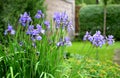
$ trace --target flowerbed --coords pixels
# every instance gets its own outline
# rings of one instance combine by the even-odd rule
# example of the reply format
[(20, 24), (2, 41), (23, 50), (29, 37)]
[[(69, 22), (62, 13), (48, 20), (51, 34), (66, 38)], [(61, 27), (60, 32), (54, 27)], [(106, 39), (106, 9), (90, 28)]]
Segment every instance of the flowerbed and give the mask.
[(96, 60), (88, 58), (83, 58), (79, 60), (74, 58), (69, 58), (71, 59), (66, 60), (64, 64), (65, 66), (63, 71), (67, 73), (63, 73), (62, 76), (62, 78), (119, 78), (120, 76), (120, 67), (119, 65), (114, 63), (111, 61), (107, 61), (103, 62)]
[(1, 53), (0, 58), (0, 78), (4, 78), (3, 77), (7, 78), (11, 77), (12, 78), (47, 78), (51, 78), (55, 77), (58, 78), (59, 76), (58, 72), (56, 71), (57, 69), (61, 64), (63, 60), (63, 56), (64, 48), (71, 45), (70, 39), (67, 34), (72, 28), (71, 20), (70, 22), (67, 15), (65, 12), (61, 13), (55, 13), (53, 18), (54, 24), (50, 23), (50, 22), (45, 20), (44, 15), (41, 10), (38, 10), (38, 11), (34, 17), (34, 19), (33, 20), (27, 12), (24, 12), (24, 14), (21, 14), (19, 21), (19, 22), (14, 29), (11, 24), (8, 24), (8, 28), (5, 30), (4, 35), (5, 35), (7, 40), (6, 41), (4, 44), (0, 45), (1, 50), (0, 48)]

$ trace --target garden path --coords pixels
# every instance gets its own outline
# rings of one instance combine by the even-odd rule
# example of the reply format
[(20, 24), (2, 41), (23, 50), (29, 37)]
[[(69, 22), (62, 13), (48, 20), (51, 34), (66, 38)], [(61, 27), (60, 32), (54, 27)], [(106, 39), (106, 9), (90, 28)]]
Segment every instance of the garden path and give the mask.
[(115, 52), (114, 58), (113, 61), (118, 64), (120, 65), (120, 49), (116, 49)]

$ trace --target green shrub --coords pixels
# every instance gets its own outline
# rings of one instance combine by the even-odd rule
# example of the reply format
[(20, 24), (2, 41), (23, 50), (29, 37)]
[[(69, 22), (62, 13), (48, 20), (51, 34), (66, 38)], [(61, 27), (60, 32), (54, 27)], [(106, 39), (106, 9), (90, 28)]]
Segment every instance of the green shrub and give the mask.
[[(3, 31), (7, 26), (8, 22), (9, 23), (13, 25), (13, 22), (15, 27), (17, 24), (17, 20), (15, 19), (18, 19), (20, 14), (26, 11), (27, 12), (29, 12), (31, 16), (35, 15), (35, 14), (37, 11), (39, 9), (43, 11), (45, 14), (45, 6), (42, 4), (44, 4), (44, 0), (0, 0), (0, 11), (1, 9), (0, 16), (0, 36), (2, 36), (4, 31)], [(1, 37), (0, 40), (1, 42)]]
[[(84, 3), (87, 4), (96, 4), (96, 0), (75, 0), (75, 3), (76, 5)], [(106, 3), (111, 4), (120, 4), (120, 0), (108, 0), (108, 2)], [(103, 4), (103, 0), (97, 0), (100, 1), (98, 2)]]
[(120, 4), (120, 0), (108, 0), (108, 2), (106, 3), (111, 4)]
[[(100, 5), (87, 5), (89, 6), (85, 6), (80, 9), (80, 18), (79, 16), (80, 24), (80, 36), (81, 40), (86, 31), (90, 31), (92, 34), (95, 33), (96, 29), (97, 30), (103, 31), (104, 13), (104, 7)], [(107, 16), (106, 20), (107, 19), (106, 23), (107, 29), (106, 27), (106, 32), (107, 34), (106, 35), (110, 34), (114, 35), (116, 40), (120, 40), (120, 8), (119, 10), (120, 6), (118, 5), (110, 5), (108, 6), (107, 7)]]
[(75, 0), (75, 3), (76, 5), (84, 3), (87, 4), (96, 4), (96, 0)]

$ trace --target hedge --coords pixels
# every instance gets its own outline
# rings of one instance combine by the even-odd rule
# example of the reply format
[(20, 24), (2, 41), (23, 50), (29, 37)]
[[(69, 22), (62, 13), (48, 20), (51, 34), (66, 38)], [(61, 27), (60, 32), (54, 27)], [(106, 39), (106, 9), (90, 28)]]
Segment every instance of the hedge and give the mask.
[[(75, 0), (75, 4), (78, 5), (83, 3), (88, 4), (96, 4), (96, 0)], [(111, 4), (120, 4), (120, 0), (108, 0), (108, 2), (106, 3)], [(100, 5), (102, 3), (103, 5), (103, 0), (99, 1), (101, 0), (98, 0)]]
[[(38, 12), (36, 11), (40, 9), (41, 10), (45, 13), (46, 7), (44, 5), (44, 1), (46, 0), (0, 0), (0, 11), (1, 9), (0, 14), (0, 36), (3, 36), (4, 29), (7, 27), (8, 23), (9, 23), (14, 26), (16, 25), (16, 21), (17, 21), (21, 13), (25, 12), (25, 11), (31, 14), (29, 15), (32, 16), (36, 14), (34, 13)], [(2, 40), (0, 37), (0, 42)]]
[[(80, 38), (81, 40), (86, 31), (90, 31), (92, 34), (95, 33), (96, 30), (101, 30), (99, 31), (103, 32), (103, 28), (104, 22), (103, 24), (104, 20), (104, 7), (101, 5), (86, 5), (88, 6), (83, 6), (80, 10), (79, 18), (80, 26), (80, 33), (79, 31), (80, 35)], [(106, 24), (107, 28), (106, 26), (106, 35), (112, 34), (113, 36), (114, 34), (115, 40), (120, 40), (120, 5), (110, 5), (108, 6), (107, 7), (107, 15), (106, 19), (107, 19)]]
[(78, 5), (78, 4), (82, 4), (82, 2), (86, 4), (96, 4), (96, 0), (75, 0), (75, 4)]

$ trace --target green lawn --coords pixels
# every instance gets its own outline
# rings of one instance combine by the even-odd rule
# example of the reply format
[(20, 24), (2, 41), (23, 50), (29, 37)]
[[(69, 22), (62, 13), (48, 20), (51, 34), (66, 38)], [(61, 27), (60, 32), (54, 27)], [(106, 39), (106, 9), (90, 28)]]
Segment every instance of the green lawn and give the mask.
[(98, 48), (94, 47), (88, 42), (72, 42), (72, 46), (68, 47), (67, 48), (67, 52), (76, 54), (80, 54), (81, 56), (85, 56), (85, 55), (90, 57), (91, 58), (96, 58), (96, 52), (98, 51), (99, 56), (99, 60), (103, 61), (107, 60), (111, 60), (112, 61), (114, 54), (115, 50), (119, 48), (120, 50), (120, 42), (116, 42), (112, 45), (108, 46), (104, 45), (102, 48)]

